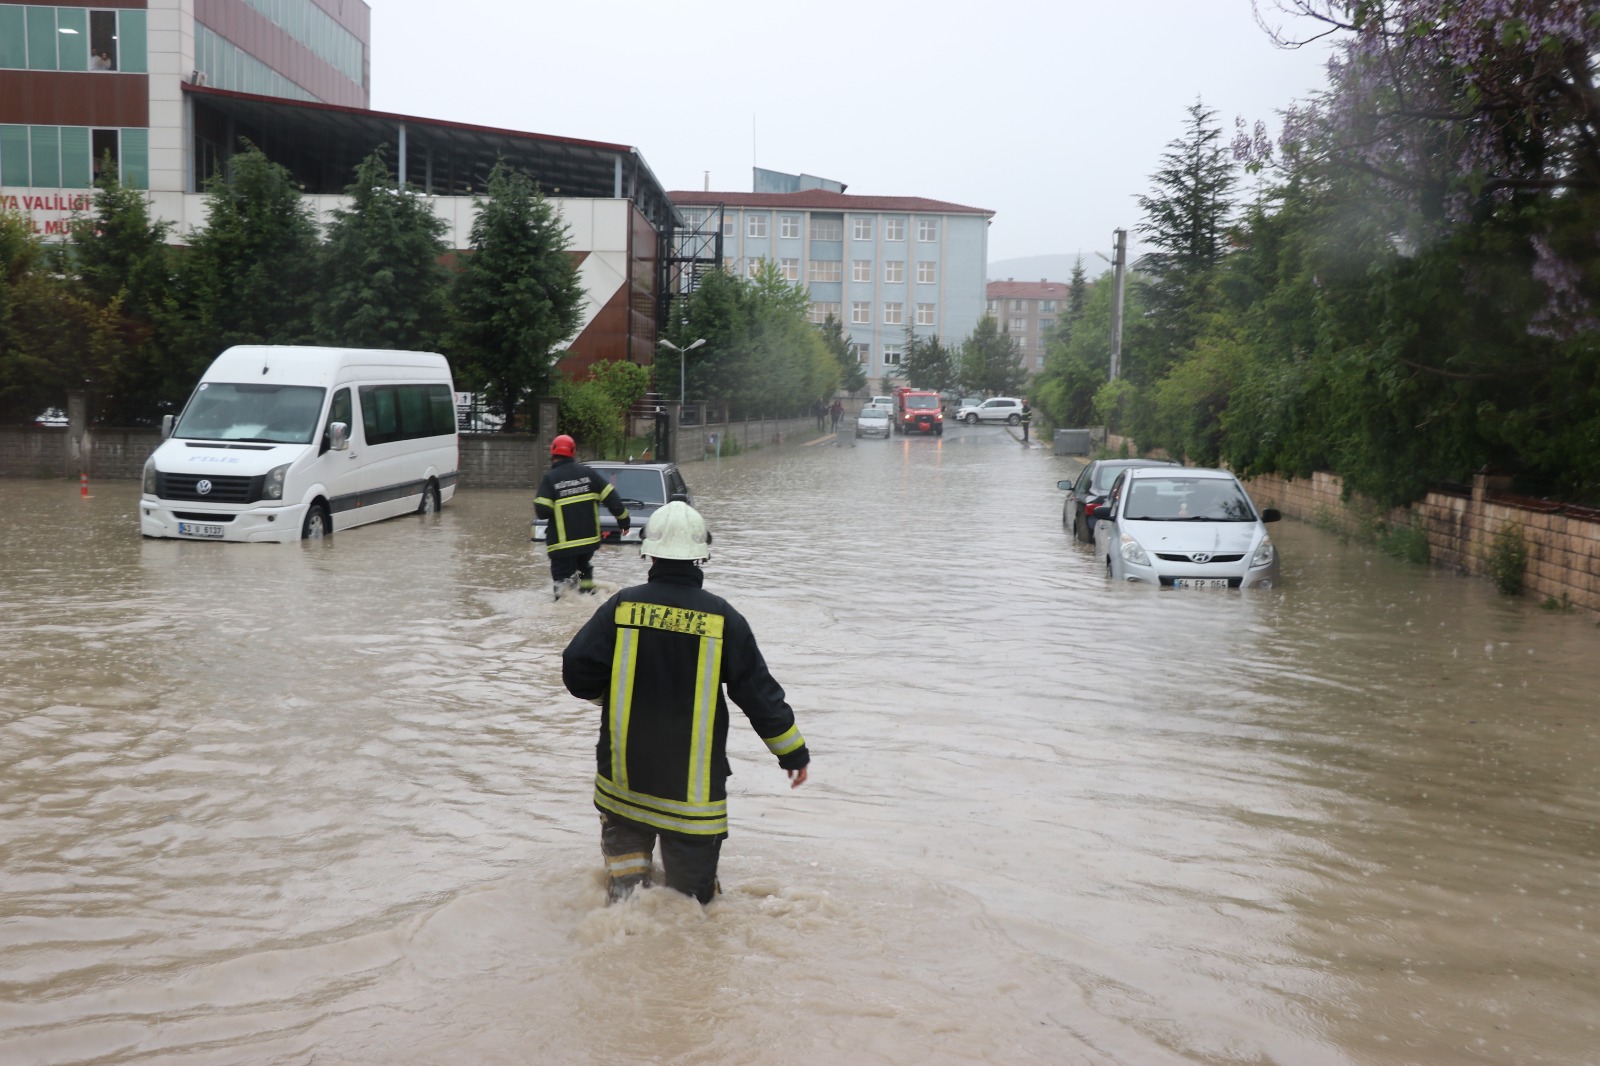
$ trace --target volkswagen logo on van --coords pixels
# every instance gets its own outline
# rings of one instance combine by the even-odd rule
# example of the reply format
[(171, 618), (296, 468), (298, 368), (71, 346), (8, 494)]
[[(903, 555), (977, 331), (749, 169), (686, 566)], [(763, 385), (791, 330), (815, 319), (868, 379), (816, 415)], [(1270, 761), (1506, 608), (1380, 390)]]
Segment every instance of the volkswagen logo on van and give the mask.
[(212, 482), (208, 479), (201, 479), (196, 484), (196, 492), (200, 495), (206, 495), (210, 493), (213, 487)]

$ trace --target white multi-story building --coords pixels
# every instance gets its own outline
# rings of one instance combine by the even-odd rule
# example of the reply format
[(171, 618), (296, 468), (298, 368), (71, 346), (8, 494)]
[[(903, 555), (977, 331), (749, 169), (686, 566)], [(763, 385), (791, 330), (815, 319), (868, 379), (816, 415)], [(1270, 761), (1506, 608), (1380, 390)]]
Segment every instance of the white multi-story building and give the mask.
[(873, 388), (879, 387), (901, 360), (909, 328), (919, 337), (937, 336), (951, 345), (966, 339), (984, 313), (987, 233), (993, 211), (917, 197), (850, 195), (837, 183), (818, 182), (821, 186), (786, 192), (669, 192), (669, 196), (691, 230), (713, 223), (720, 212), (723, 268), (751, 277), (766, 259), (774, 263), (785, 278), (808, 286), (812, 322), (823, 323), (830, 314), (841, 323)]

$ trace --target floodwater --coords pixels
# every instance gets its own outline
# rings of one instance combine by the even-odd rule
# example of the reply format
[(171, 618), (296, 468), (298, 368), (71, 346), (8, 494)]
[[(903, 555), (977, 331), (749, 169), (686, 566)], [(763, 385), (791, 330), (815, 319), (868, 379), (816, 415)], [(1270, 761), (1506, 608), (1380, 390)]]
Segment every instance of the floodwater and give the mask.
[[(0, 1064), (848, 1063), (1287, 1064), (1593, 1063), (1600, 1059), (1600, 738), (1593, 620), (1498, 597), (1487, 584), (1411, 567), (1294, 521), (1273, 527), (1283, 558), (1283, 587), (1244, 594), (1113, 586), (1060, 529), (1058, 480), (1076, 463), (1019, 445), (1002, 427), (953, 428), (944, 439), (787, 446), (686, 468), (717, 539), (706, 582), (746, 613), (814, 751), (810, 782), (795, 790), (735, 712), (723, 896), (706, 909), (663, 889), (606, 909), (591, 791), (597, 711), (561, 688), (559, 653), (593, 603), (550, 602), (543, 554), (526, 540), (532, 493), (463, 489), (439, 516), (393, 520), (314, 544), (284, 546), (141, 541), (134, 483), (0, 482)], [(643, 579), (636, 553), (606, 548), (598, 572), (606, 590)]]

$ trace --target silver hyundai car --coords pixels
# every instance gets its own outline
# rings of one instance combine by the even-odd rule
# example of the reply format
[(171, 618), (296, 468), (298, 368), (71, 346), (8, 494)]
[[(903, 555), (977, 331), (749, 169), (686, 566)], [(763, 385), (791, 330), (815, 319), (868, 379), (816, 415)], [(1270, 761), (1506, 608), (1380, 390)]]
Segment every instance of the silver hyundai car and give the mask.
[(1110, 579), (1153, 583), (1165, 588), (1219, 589), (1274, 586), (1279, 578), (1279, 559), (1265, 524), (1281, 519), (1277, 509), (1258, 510), (1237, 478), (1228, 471), (1170, 466), (1130, 468), (1117, 477), (1108, 500), (1095, 506), (1094, 540), (1096, 556), (1103, 559)]

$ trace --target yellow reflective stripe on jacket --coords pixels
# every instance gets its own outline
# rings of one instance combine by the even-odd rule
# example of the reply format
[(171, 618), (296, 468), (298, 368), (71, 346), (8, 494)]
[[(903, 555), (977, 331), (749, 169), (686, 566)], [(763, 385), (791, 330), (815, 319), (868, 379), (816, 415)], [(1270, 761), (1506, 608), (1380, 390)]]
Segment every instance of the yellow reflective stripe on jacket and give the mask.
[(628, 779), (626, 761), (627, 740), (637, 657), (637, 630), (623, 629), (619, 632), (617, 645), (613, 658), (610, 698), (608, 704), (612, 780), (625, 789)]
[[(717, 700), (720, 690), (720, 668), (723, 640), (703, 636), (699, 642), (698, 657), (699, 666), (695, 684), (693, 732), (691, 736), (688, 773), (688, 796), (691, 802), (708, 802), (711, 791), (711, 776), (712, 746)], [(713, 616), (720, 623), (720, 616)]]
[(615, 610), (614, 621), (620, 627), (635, 627), (656, 629), (702, 637), (722, 638), (725, 618), (717, 614), (646, 602), (621, 601)]
[(597, 774), (594, 795), (594, 803), (602, 809), (656, 828), (694, 835), (722, 835), (727, 833), (726, 800), (693, 804), (677, 802), (628, 790)]
[(776, 737), (764, 738), (765, 744), (774, 755), (781, 756), (796, 750), (806, 743), (795, 725)]
[(565, 509), (573, 504), (584, 503), (593, 508), (600, 497), (593, 492), (562, 498), (553, 505), (554, 513), (553, 521), (557, 535), (553, 544), (560, 547), (573, 547), (599, 543), (601, 539), (598, 529), (598, 518), (596, 518), (596, 532), (593, 536), (572, 540), (567, 539), (565, 524)]

